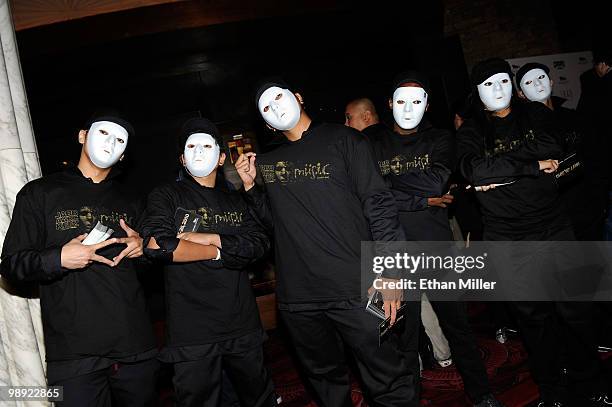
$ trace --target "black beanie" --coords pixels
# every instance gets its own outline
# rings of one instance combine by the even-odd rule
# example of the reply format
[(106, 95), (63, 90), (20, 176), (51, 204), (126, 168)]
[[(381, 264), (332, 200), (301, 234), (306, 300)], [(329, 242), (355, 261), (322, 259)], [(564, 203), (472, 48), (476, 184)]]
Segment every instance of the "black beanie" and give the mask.
[(211, 121), (205, 118), (199, 118), (190, 118), (182, 125), (177, 144), (177, 150), (179, 155), (183, 153), (186, 142), (190, 135), (197, 133), (205, 133), (212, 136), (220, 147), (223, 148), (223, 141), (216, 125)]
[(516, 74), (515, 78), (515, 82), (517, 87), (517, 91), (521, 89), (520, 84), (522, 79), (525, 74), (534, 69), (542, 69), (547, 75), (551, 70), (545, 65), (540, 63), (534, 62), (529, 62), (520, 67)]
[(503, 59), (499, 58), (491, 58), (480, 62), (473, 67), (472, 72), (470, 78), (472, 85), (476, 86), (484, 82), (489, 77), (498, 73), (507, 73), (512, 79), (513, 74), (509, 63)]
[(83, 129), (88, 130), (92, 124), (96, 122), (105, 121), (112, 122), (124, 128), (128, 132), (128, 136), (132, 138), (135, 134), (135, 131), (133, 127), (123, 114), (122, 114), (117, 110), (113, 108), (97, 108), (94, 112), (90, 117), (84, 124)]
[(397, 88), (406, 83), (413, 82), (419, 84), (429, 95), (430, 91), (430, 87), (429, 78), (424, 74), (418, 71), (413, 70), (409, 70), (400, 73), (396, 75), (393, 81), (393, 87), (391, 93), (393, 94)]
[(258, 108), (259, 99), (264, 92), (271, 87), (275, 86), (284, 89), (290, 89), (289, 85), (281, 78), (276, 76), (274, 77), (269, 77), (259, 81), (255, 87), (254, 99), (256, 107)]

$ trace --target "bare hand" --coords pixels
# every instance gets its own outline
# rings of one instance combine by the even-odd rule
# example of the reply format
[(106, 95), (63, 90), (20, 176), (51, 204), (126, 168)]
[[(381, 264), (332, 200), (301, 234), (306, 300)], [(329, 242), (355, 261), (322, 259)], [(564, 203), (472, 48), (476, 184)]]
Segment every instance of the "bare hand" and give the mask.
[(83, 234), (67, 242), (61, 249), (61, 267), (72, 270), (84, 268), (94, 262), (102, 263), (112, 267), (115, 264), (110, 260), (97, 254), (96, 251), (112, 244), (117, 243), (117, 239), (113, 238), (94, 245), (83, 245), (82, 242), (88, 234)]
[[(383, 300), (383, 308), (385, 313), (385, 317), (387, 318), (391, 317), (390, 323), (391, 327), (396, 321), (397, 316), (397, 312), (401, 306), (401, 303), (403, 299), (403, 289), (399, 288), (388, 288), (390, 283), (399, 283), (399, 280), (391, 279), (382, 277), (382, 289), (378, 290), (382, 294)], [(376, 290), (373, 286), (368, 291), (369, 295), (372, 295), (374, 290)]]
[(177, 235), (178, 238), (184, 240), (189, 241), (203, 245), (213, 245), (221, 249), (221, 240), (219, 234), (207, 233), (189, 232), (185, 232)]
[(546, 173), (551, 173), (556, 171), (558, 167), (558, 160), (548, 159), (549, 160), (538, 161), (539, 165), (539, 169), (545, 172)]
[(126, 244), (127, 246), (120, 254), (113, 259), (113, 266), (117, 265), (124, 257), (133, 258), (139, 257), (143, 255), (143, 240), (140, 236), (139, 233), (129, 227), (126, 222), (122, 219), (120, 219), (120, 225), (126, 233), (127, 237), (121, 238), (116, 239), (117, 243)]
[(245, 190), (247, 191), (252, 188), (255, 182), (256, 172), (255, 159), (256, 161), (256, 154), (252, 152), (248, 152), (248, 153), (240, 155), (235, 164), (235, 167), (243, 183)]
[(454, 198), (454, 196), (449, 194), (445, 194), (444, 196), (439, 197), (427, 198), (428, 206), (431, 206), (429, 207), (436, 206), (444, 208), (445, 208), (453, 202)]
[(160, 249), (159, 245), (157, 243), (155, 238), (153, 237), (152, 236), (149, 240), (147, 247), (148, 249), (152, 249), (156, 250)]

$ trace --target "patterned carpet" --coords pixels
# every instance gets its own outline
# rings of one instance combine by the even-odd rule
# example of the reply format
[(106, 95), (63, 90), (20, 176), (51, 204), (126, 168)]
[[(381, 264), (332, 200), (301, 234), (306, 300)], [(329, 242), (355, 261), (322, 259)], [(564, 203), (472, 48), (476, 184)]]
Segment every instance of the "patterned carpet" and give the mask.
[[(526, 365), (526, 354), (519, 340), (512, 340), (502, 345), (494, 340), (480, 339), (479, 346), (495, 393), (508, 400), (508, 406), (521, 406), (534, 400), (537, 396), (537, 391), (530, 378)], [(265, 347), (268, 366), (272, 373), (277, 391), (283, 400), (283, 405), (289, 407), (316, 406), (305, 389), (293, 357), (289, 354), (280, 335), (272, 333), (268, 342)], [(463, 392), (463, 386), (462, 379), (453, 365), (445, 369), (440, 367), (422, 371), (421, 406), (457, 407), (470, 406)], [(366, 406), (356, 380), (353, 383), (352, 399), (355, 406)], [(520, 397), (514, 397), (512, 392), (520, 383)]]
[[(503, 345), (492, 339), (479, 337), (479, 346), (494, 393), (508, 407), (524, 407), (538, 399), (537, 389), (531, 378), (527, 365), (527, 355), (519, 339), (511, 339)], [(317, 407), (304, 386), (295, 363), (295, 359), (288, 351), (280, 334), (272, 332), (265, 346), (267, 363), (273, 377), (276, 390), (283, 400), (283, 407)], [(466, 407), (472, 405), (464, 394), (462, 379), (453, 365), (446, 368), (439, 367), (422, 371), (421, 392), (421, 405), (435, 407)], [(355, 407), (366, 407), (358, 382), (353, 380), (352, 400)], [(608, 366), (612, 365), (612, 353), (602, 355)]]
[[(490, 327), (474, 319), (474, 314), (479, 314), (478, 310), (472, 307), (470, 314), (473, 324), (473, 328), (477, 334), (481, 355), (485, 363), (493, 393), (508, 407), (525, 407), (537, 400), (537, 389), (531, 378), (527, 364), (527, 355), (519, 338), (513, 337), (504, 344), (500, 344), (487, 334), (492, 331)], [(271, 372), (277, 393), (282, 397), (284, 407), (317, 407), (304, 385), (305, 381), (300, 375), (296, 360), (288, 341), (281, 330), (268, 331), (269, 339), (264, 346), (267, 365)], [(433, 407), (467, 407), (472, 405), (464, 394), (462, 379), (453, 365), (452, 365), (446, 368), (437, 367), (424, 370), (421, 375), (421, 405)], [(174, 406), (171, 380), (172, 370), (167, 365), (162, 372), (159, 406)], [(353, 405), (357, 407), (367, 407), (357, 380), (353, 377), (352, 392)], [(612, 353), (601, 354), (609, 371), (612, 372)], [(163, 323), (156, 325), (160, 341), (163, 336)]]

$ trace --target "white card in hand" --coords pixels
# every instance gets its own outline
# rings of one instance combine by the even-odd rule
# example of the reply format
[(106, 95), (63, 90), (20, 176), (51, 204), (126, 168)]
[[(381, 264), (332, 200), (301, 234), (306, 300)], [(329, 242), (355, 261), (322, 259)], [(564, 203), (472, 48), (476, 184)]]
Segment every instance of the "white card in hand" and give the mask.
[(105, 226), (98, 221), (98, 222), (95, 226), (83, 241), (82, 244), (87, 245), (93, 245), (101, 242), (107, 239), (114, 231)]
[(100, 241), (101, 242), (106, 240), (111, 236), (114, 231), (112, 229), (108, 228), (106, 232)]

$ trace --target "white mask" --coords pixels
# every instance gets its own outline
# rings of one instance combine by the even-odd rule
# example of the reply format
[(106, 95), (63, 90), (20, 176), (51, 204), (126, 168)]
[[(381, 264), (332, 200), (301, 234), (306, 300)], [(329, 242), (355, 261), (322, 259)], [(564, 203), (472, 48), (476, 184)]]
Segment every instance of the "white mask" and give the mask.
[(128, 133), (125, 128), (113, 122), (105, 121), (99, 121), (93, 123), (90, 127), (87, 134), (86, 147), (88, 155), (93, 164), (99, 168), (109, 168), (118, 162), (122, 156), (127, 146), (128, 140)]
[(490, 111), (500, 111), (510, 106), (512, 94), (512, 82), (508, 73), (498, 73), (491, 76), (477, 86), (479, 96), (486, 109)]
[(401, 129), (410, 130), (416, 128), (421, 121), (426, 110), (428, 96), (424, 89), (420, 87), (399, 87), (394, 91), (392, 109), (395, 121)]
[(292, 130), (297, 124), (299, 120), (301, 112), (300, 105), (294, 94), (287, 89), (283, 89), (279, 87), (273, 86), (263, 92), (258, 101), (258, 107), (261, 115), (268, 125), (280, 131)]
[(220, 148), (213, 136), (206, 133), (194, 133), (189, 136), (184, 147), (184, 155), (185, 165), (189, 173), (196, 177), (204, 177), (209, 175), (217, 166), (219, 162), (220, 152)]
[(525, 74), (521, 80), (520, 87), (526, 98), (531, 101), (540, 102), (545, 102), (550, 97), (552, 90), (550, 78), (545, 71), (539, 68), (531, 69)]

